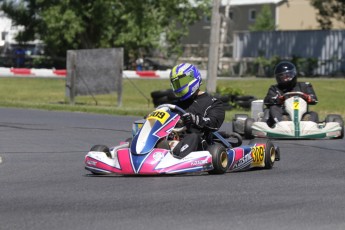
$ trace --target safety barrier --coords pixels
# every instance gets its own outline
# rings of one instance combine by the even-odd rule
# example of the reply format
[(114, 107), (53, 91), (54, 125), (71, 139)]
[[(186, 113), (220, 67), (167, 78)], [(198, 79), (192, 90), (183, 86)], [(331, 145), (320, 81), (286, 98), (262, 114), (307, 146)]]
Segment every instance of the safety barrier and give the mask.
[[(15, 76), (22, 77), (51, 77), (55, 78), (66, 77), (67, 75), (67, 70), (63, 69), (40, 69), (18, 68), (10, 68), (0, 67), (0, 77), (17, 77)], [(170, 70), (144, 71), (138, 71), (124, 70), (123, 73), (123, 77), (126, 78), (147, 78), (145, 79), (151, 78), (155, 79), (156, 78), (168, 79), (169, 78)], [(204, 70), (200, 70), (202, 78), (206, 78), (206, 71)]]

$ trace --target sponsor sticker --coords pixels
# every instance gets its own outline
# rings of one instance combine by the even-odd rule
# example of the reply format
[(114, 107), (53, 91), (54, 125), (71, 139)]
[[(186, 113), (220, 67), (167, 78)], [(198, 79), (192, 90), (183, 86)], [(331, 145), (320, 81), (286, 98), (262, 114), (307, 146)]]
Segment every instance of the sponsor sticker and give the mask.
[(87, 159), (86, 164), (92, 166), (96, 166), (97, 162), (97, 161), (88, 160)]
[(207, 163), (207, 160), (197, 160), (192, 162), (191, 161), (191, 166), (196, 166), (203, 165)]
[(233, 168), (234, 169), (241, 169), (246, 167), (251, 163), (252, 159), (252, 158), (250, 154), (248, 154), (244, 156), (240, 159), (236, 163)]

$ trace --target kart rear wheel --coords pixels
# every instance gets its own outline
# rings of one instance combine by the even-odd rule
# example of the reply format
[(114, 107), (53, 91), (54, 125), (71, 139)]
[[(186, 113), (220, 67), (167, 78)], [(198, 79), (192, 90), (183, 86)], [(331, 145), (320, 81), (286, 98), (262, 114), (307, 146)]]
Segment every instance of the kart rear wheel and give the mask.
[(110, 151), (108, 147), (104, 145), (97, 145), (93, 146), (90, 150), (90, 151), (94, 151), (103, 152), (110, 158), (112, 157)]
[(327, 116), (325, 120), (326, 124), (328, 122), (336, 122), (340, 124), (338, 125), (340, 125), (342, 129), (341, 130), (341, 135), (337, 138), (342, 139), (344, 136), (344, 122), (341, 116), (337, 114), (331, 114), (327, 115)]
[(342, 129), (341, 130), (341, 135), (337, 138), (342, 139), (344, 138), (344, 122), (342, 118), (340, 117), (335, 119), (334, 120), (334, 121), (339, 123)]
[(228, 155), (226, 150), (224, 146), (218, 143), (216, 143), (214, 144), (209, 146), (208, 149), (212, 156), (212, 162), (214, 169), (208, 172), (210, 174), (223, 174), (228, 170), (229, 164)]
[(273, 166), (276, 158), (276, 150), (279, 148), (276, 148), (270, 140), (265, 140), (265, 141), (257, 139), (256, 139), (249, 141), (249, 145), (258, 144), (265, 144), (265, 148), (264, 159), (265, 164), (264, 168), (267, 169), (272, 169)]

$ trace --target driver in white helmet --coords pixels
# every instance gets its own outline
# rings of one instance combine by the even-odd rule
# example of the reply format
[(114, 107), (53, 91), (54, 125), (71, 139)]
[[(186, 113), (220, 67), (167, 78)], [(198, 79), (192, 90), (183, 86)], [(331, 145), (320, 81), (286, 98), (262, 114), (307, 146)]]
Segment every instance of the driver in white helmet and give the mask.
[(194, 65), (186, 63), (184, 63), (174, 66), (170, 74), (170, 78), (171, 86), (175, 94), (180, 99), (176, 104), (187, 112), (186, 114), (182, 115), (182, 119), (188, 128), (187, 134), (173, 150), (174, 155), (181, 157), (181, 158), (193, 151), (201, 150), (205, 148), (203, 140), (205, 136), (209, 135), (220, 128), (225, 118), (225, 110), (222, 102), (209, 94), (200, 90), (200, 86), (202, 82), (201, 76), (199, 70)]

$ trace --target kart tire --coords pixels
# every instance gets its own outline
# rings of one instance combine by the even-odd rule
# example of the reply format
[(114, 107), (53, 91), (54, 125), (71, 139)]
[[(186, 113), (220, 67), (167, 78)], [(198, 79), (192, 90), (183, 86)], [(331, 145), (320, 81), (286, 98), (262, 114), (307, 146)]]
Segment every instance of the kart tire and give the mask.
[(234, 100), (237, 101), (248, 101), (255, 100), (256, 98), (255, 96), (249, 95), (245, 95), (243, 96), (235, 96)]
[[(110, 151), (108, 147), (104, 145), (94, 145), (90, 150), (90, 151), (94, 151), (101, 152), (105, 153), (107, 157), (111, 158), (112, 157)], [(94, 172), (96, 171), (91, 171), (92, 174), (97, 175), (104, 175), (104, 173)]]
[(103, 152), (109, 157), (111, 158), (112, 157), (110, 151), (108, 147), (104, 145), (94, 145), (90, 150), (90, 151), (94, 151)]
[(302, 117), (302, 121), (311, 121), (317, 123), (319, 122), (319, 118), (317, 113), (313, 111), (305, 113)]
[(171, 101), (175, 101), (179, 99), (173, 91), (172, 89), (167, 96), (170, 102)]
[(233, 106), (226, 102), (227, 103), (223, 102), (223, 106), (224, 110), (229, 111), (233, 109)]
[(244, 101), (238, 100), (240, 101), (235, 101), (235, 103), (236, 105), (245, 109), (250, 109), (251, 105), (251, 101)]
[(311, 121), (315, 122), (316, 123), (320, 122), (319, 121), (319, 118), (318, 113), (317, 113), (313, 111), (309, 112), (309, 113), (311, 116)]
[(212, 157), (212, 162), (214, 169), (208, 172), (210, 174), (225, 174), (229, 167), (229, 161), (227, 152), (225, 147), (219, 143), (216, 143), (209, 146), (208, 147), (208, 151), (211, 153)]
[(244, 138), (247, 139), (252, 139), (255, 137), (252, 134), (252, 126), (255, 121), (253, 118), (249, 118), (245, 120), (244, 131)]
[(267, 139), (265, 141), (257, 139), (256, 139), (249, 141), (249, 145), (258, 144), (264, 143), (265, 145), (264, 160), (265, 164), (264, 168), (267, 169), (272, 169), (275, 161), (277, 159), (281, 159), (280, 158), (280, 154), (278, 152), (279, 156), (278, 158), (277, 158), (276, 153), (277, 155), (276, 151), (279, 151), (279, 148), (275, 148), (275, 147), (271, 141)]
[(159, 140), (155, 147), (157, 148), (170, 150), (170, 147), (168, 141), (164, 139), (160, 140)]
[(167, 96), (165, 96), (158, 98), (154, 98), (153, 101), (154, 105), (159, 105), (167, 103), (170, 101)]
[(326, 123), (331, 122), (338, 122), (342, 129), (341, 130), (341, 135), (337, 138), (339, 139), (343, 139), (344, 135), (344, 122), (341, 116), (337, 114), (331, 114), (327, 115), (327, 116), (325, 120)]
[(224, 103), (228, 103), (230, 100), (231, 99), (229, 95), (215, 95), (214, 97)]

